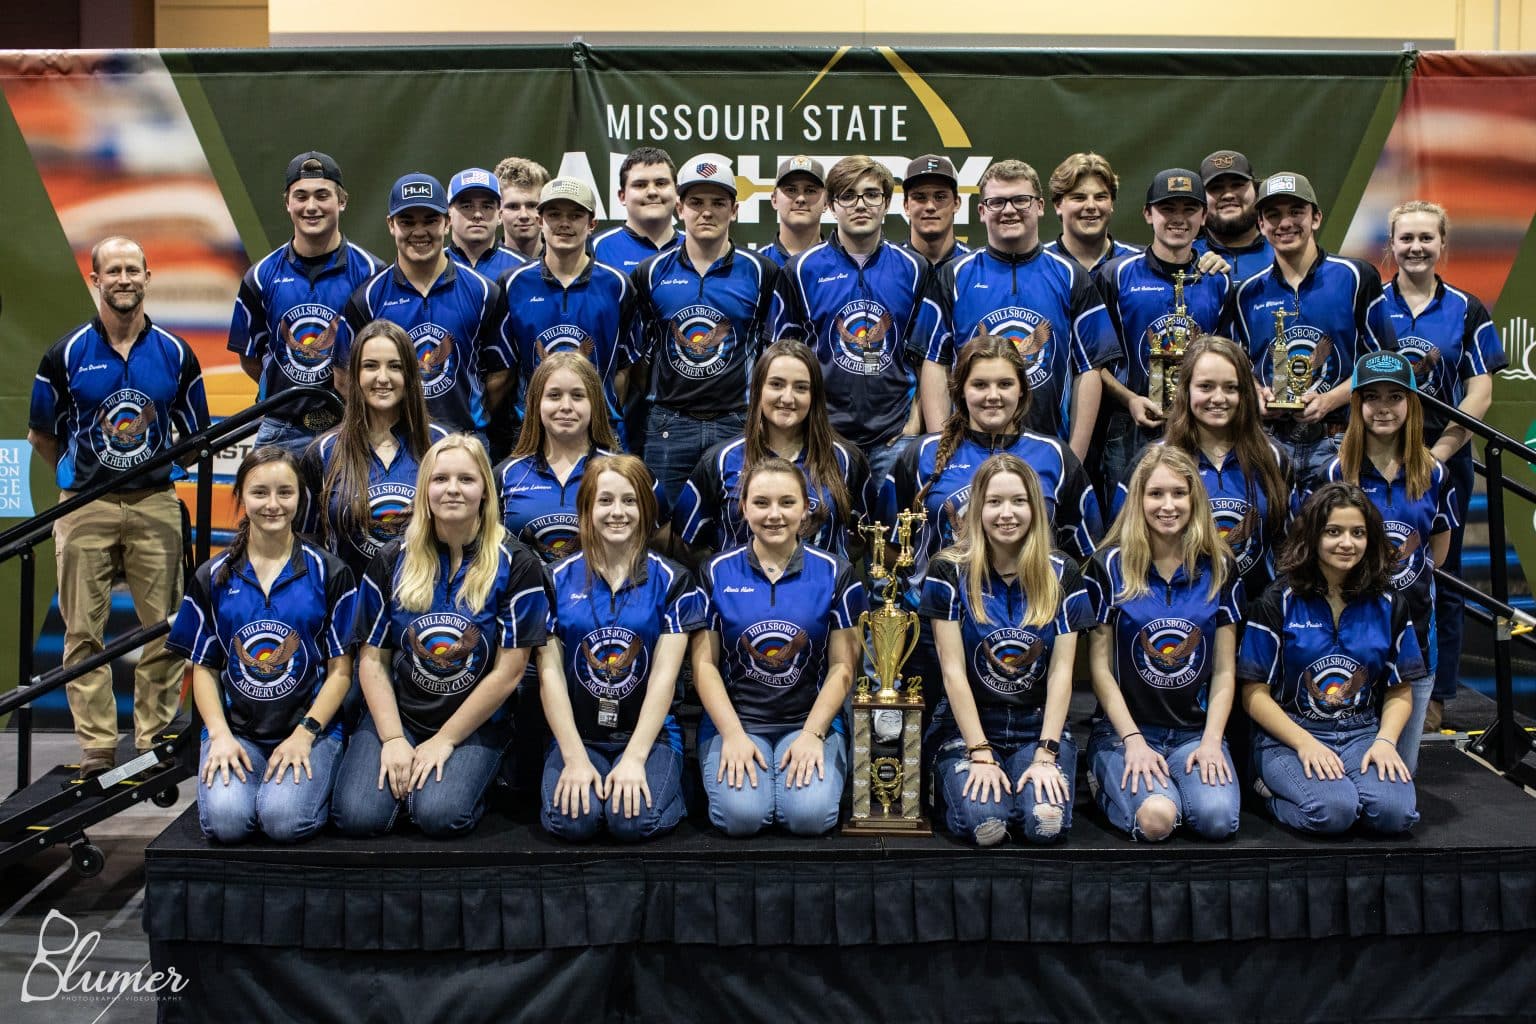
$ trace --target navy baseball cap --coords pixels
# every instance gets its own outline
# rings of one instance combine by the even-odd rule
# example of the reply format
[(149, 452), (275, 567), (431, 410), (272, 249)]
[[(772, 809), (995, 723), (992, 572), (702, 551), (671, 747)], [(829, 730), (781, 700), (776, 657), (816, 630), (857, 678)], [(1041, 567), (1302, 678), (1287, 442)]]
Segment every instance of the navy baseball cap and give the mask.
[(1351, 386), (1353, 390), (1375, 383), (1391, 383), (1411, 392), (1418, 391), (1412, 364), (1406, 356), (1397, 351), (1379, 351), (1368, 355), (1356, 363)]
[(501, 197), (499, 183), (493, 173), (483, 168), (469, 168), (456, 173), (449, 182), (447, 201), (451, 204), (466, 192), (480, 190), (490, 193), (498, 203)]
[(288, 163), (285, 175), (285, 189), (289, 188), (298, 180), (308, 178), (330, 180), (338, 186), (343, 186), (340, 168), (332, 157), (319, 151), (307, 151), (297, 155)]
[(1203, 188), (1197, 173), (1187, 168), (1170, 168), (1157, 173), (1148, 189), (1146, 201), (1146, 206), (1150, 207), (1164, 201), (1174, 199), (1189, 199), (1203, 207), (1207, 204)]
[(433, 176), (418, 172), (407, 174), (397, 179), (391, 189), (388, 213), (391, 217), (409, 208), (425, 208), (446, 215), (448, 206), (442, 184)]

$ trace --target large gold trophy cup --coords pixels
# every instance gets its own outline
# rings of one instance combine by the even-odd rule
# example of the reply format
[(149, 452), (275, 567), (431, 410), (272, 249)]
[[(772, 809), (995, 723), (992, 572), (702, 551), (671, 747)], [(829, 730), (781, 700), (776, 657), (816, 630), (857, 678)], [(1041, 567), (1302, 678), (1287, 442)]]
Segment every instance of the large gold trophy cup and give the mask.
[(1174, 306), (1172, 324), (1161, 331), (1147, 330), (1148, 356), (1148, 397), (1164, 414), (1172, 407), (1178, 387), (1180, 369), (1188, 344), (1200, 336), (1201, 332), (1198, 326), (1189, 316), (1184, 294), (1185, 287), (1196, 283), (1202, 278), (1199, 273), (1188, 274), (1181, 270), (1174, 273)]
[(901, 670), (918, 642), (919, 617), (898, 607), (904, 571), (913, 566), (912, 533), (927, 518), (923, 512), (902, 511), (897, 519), (898, 556), (890, 571), (884, 565), (886, 528), (884, 524), (862, 527), (871, 539), (870, 565), (873, 578), (884, 581), (883, 598), (876, 610), (863, 612), (859, 621), (862, 640), (875, 677), (861, 676), (852, 701), (853, 726), (852, 816), (843, 833), (857, 835), (931, 835), (931, 830), (921, 805), (921, 739), (923, 703), (920, 677), (903, 678)]

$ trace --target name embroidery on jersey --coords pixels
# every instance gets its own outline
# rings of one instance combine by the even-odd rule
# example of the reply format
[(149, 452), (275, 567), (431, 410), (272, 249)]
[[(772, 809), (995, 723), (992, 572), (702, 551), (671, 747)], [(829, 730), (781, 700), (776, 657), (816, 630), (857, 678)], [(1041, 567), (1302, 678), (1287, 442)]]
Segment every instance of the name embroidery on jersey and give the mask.
[(242, 626), (235, 633), (230, 646), (234, 657), (227, 676), (234, 689), (247, 698), (257, 701), (271, 701), (281, 699), (293, 693), (307, 673), (307, 655), (299, 633), (283, 622), (267, 619), (261, 619)]

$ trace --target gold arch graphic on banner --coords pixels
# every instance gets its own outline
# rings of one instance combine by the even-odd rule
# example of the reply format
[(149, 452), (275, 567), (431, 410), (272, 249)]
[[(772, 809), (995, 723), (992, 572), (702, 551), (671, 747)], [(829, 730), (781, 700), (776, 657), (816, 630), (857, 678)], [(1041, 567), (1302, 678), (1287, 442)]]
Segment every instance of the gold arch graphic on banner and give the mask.
[[(875, 47), (875, 49), (899, 75), (932, 121), (939, 134), (943, 146), (947, 148), (969, 148), (971, 144), (968, 134), (956, 115), (935, 90), (890, 47)], [(810, 84), (791, 106), (791, 111), (800, 105), (853, 47), (845, 46), (838, 49)]]

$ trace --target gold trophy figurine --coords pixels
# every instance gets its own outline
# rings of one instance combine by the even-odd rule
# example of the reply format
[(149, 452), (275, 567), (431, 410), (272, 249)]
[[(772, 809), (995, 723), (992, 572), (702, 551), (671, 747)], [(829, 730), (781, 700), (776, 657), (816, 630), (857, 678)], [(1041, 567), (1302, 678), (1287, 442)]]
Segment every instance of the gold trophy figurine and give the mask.
[(1309, 361), (1304, 357), (1294, 361), (1290, 358), (1289, 347), (1284, 324), (1287, 317), (1294, 317), (1299, 314), (1278, 307), (1274, 310), (1275, 326), (1271, 352), (1273, 397), (1267, 404), (1269, 410), (1297, 411), (1304, 408), (1299, 396), (1311, 386)]
[(1174, 305), (1172, 325), (1157, 333), (1149, 327), (1147, 333), (1149, 352), (1148, 396), (1163, 413), (1172, 407), (1178, 387), (1179, 371), (1187, 345), (1201, 335), (1200, 329), (1189, 318), (1184, 293), (1185, 286), (1196, 284), (1202, 278), (1198, 272), (1190, 273), (1180, 270), (1174, 273)]
[(920, 677), (903, 678), (900, 671), (917, 644), (920, 628), (917, 614), (899, 608), (901, 584), (914, 561), (912, 531), (926, 522), (925, 512), (902, 511), (897, 518), (898, 557), (889, 571), (884, 564), (886, 526), (879, 523), (861, 528), (871, 537), (870, 560), (872, 578), (885, 582), (878, 608), (860, 614), (859, 625), (863, 646), (875, 677), (861, 676), (852, 700), (853, 722), (852, 817), (842, 831), (855, 835), (932, 835), (921, 805), (921, 738), (923, 703)]

